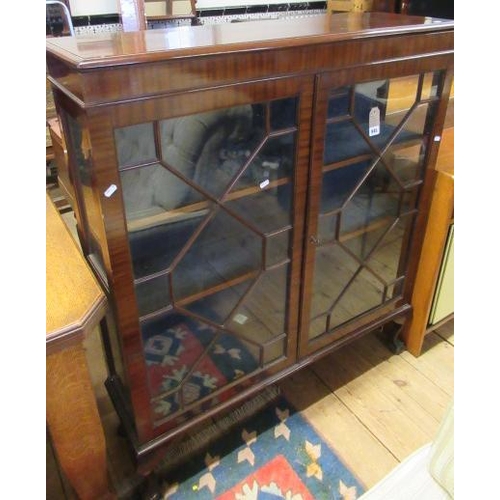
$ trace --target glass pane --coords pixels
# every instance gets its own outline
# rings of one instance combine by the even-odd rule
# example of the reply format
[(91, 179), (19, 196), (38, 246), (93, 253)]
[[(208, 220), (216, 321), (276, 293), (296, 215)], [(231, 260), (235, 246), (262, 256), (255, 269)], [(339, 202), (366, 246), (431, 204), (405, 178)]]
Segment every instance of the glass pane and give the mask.
[(431, 72), (423, 75), (423, 82), (421, 99), (429, 99), (433, 97), (437, 97), (438, 93), (438, 85), (440, 74), (440, 72)]
[(369, 255), (381, 242), (381, 241), (391, 229), (393, 222), (392, 220), (388, 220), (382, 219), (379, 224), (375, 225), (369, 231), (355, 232), (347, 237), (346, 237), (341, 240), (344, 247), (345, 247), (351, 251), (353, 255), (362, 261), (366, 259)]
[(377, 170), (373, 170), (372, 172), (344, 207), (341, 214), (340, 233), (340, 240), (351, 237), (356, 231), (370, 231), (383, 223), (394, 220), (399, 214), (399, 196), (395, 196), (391, 193), (379, 187), (381, 179)]
[(389, 284), (403, 274), (404, 270), (401, 253), (404, 240), (408, 237), (408, 233), (411, 229), (412, 217), (405, 217), (399, 220), (397, 224), (387, 228), (378, 240), (371, 253), (365, 262), (366, 267), (379, 277), (385, 284)]
[(121, 176), (123, 196), (134, 275), (137, 278), (168, 269), (175, 258), (209, 212), (211, 205), (202, 195), (161, 165), (156, 164), (122, 171)]
[(265, 129), (255, 126), (254, 108), (250, 105), (245, 105), (160, 121), (159, 125), (161, 141), (161, 155), (164, 162), (171, 168), (178, 172), (215, 197), (219, 197), (228, 187), (230, 182), (242, 167), (264, 137)]
[(228, 208), (233, 211), (253, 225), (260, 233), (264, 234), (273, 232), (291, 225), (292, 218), (291, 209), (291, 187), (288, 183), (277, 187), (266, 187), (253, 194), (232, 200), (225, 203)]
[[(396, 127), (401, 124), (418, 97), (419, 75), (409, 77), (358, 84), (354, 87), (354, 99), (352, 107), (347, 102), (347, 95), (342, 102), (333, 90), (329, 105), (333, 109), (342, 103), (342, 116), (347, 117), (327, 125), (325, 140), (324, 164), (328, 164), (381, 150), (391, 141)], [(421, 105), (413, 112), (409, 123), (405, 124), (403, 131), (397, 135), (394, 143), (411, 140), (423, 132), (426, 114), (425, 106)], [(379, 116), (376, 128), (370, 128), (370, 117), (375, 110)], [(329, 114), (336, 115), (333, 111)]]
[[(184, 205), (199, 203), (205, 200), (204, 196), (196, 191), (161, 165), (157, 164), (149, 166), (121, 171), (122, 188), (126, 214), (129, 230), (137, 228), (142, 229), (148, 226), (152, 226), (162, 221), (161, 214), (165, 215), (165, 219), (171, 219), (175, 212), (167, 215), (166, 211), (177, 211), (176, 218), (179, 219), (186, 212), (191, 212), (195, 210), (180, 210)], [(136, 222), (131, 225), (132, 221)]]
[(233, 188), (228, 198), (229, 200), (264, 190), (268, 190), (287, 183), (291, 181), (293, 173), (295, 146), (295, 133), (290, 133), (282, 136), (269, 138), (261, 148), (242, 174)]
[(152, 403), (153, 412), (158, 420), (170, 417), (180, 410), (181, 406), (179, 397), (178, 393), (174, 393), (155, 399)]
[(323, 176), (321, 198), (320, 213), (325, 214), (340, 208), (353, 193), (365, 174), (367, 173), (373, 161), (363, 161), (354, 164), (324, 172)]
[(280, 130), (296, 126), (297, 122), (297, 98), (288, 98), (286, 99), (276, 100), (271, 102), (271, 118), (270, 116), (271, 131)]
[(313, 319), (328, 312), (337, 300), (346, 286), (354, 276), (359, 267), (359, 263), (350, 255), (337, 244), (318, 248), (316, 252), (313, 283), (313, 292), (310, 317)]
[(346, 86), (332, 90), (329, 97), (328, 102), (327, 118), (337, 118), (348, 115), (350, 106), (351, 87)]
[(154, 129), (152, 123), (144, 123), (142, 124), (115, 129), (115, 139), (117, 151), (118, 163), (119, 167), (148, 163), (157, 159), (154, 136)]
[(200, 299), (183, 306), (188, 310), (203, 318), (205, 318), (217, 324), (222, 325), (227, 321), (228, 317), (258, 277), (253, 279), (248, 279), (240, 283), (234, 283), (221, 291), (204, 296)]
[(371, 153), (370, 147), (352, 121), (348, 120), (344, 121), (328, 124), (326, 129), (324, 159), (325, 165), (363, 154)]
[(190, 245), (188, 250), (173, 270), (173, 287), (175, 299), (178, 300), (226, 283), (234, 279), (239, 279), (244, 275), (258, 272), (262, 267), (262, 238), (224, 210), (219, 210)]
[(313, 339), (325, 333), (326, 333), (327, 315), (321, 315), (321, 316), (313, 318), (310, 323), (309, 330), (309, 339)]
[(268, 364), (284, 356), (286, 347), (286, 339), (279, 339), (270, 343), (264, 347), (264, 365)]
[(264, 344), (274, 337), (280, 335), (285, 332), (285, 317), (288, 289), (288, 281), (289, 265), (284, 265), (275, 269), (267, 271), (261, 276), (256, 284), (237, 309), (226, 327), (253, 342)]
[(159, 320), (145, 322), (142, 326), (142, 332), (152, 407), (158, 420), (170, 417), (176, 412), (216, 391), (220, 390), (237, 379), (253, 372), (260, 367), (260, 349), (255, 346), (221, 330), (217, 330), (208, 325), (177, 313), (173, 313)]
[[(173, 418), (201, 399), (207, 399), (196, 411), (210, 404), (214, 393), (220, 394), (227, 385), (262, 367), (264, 357), (268, 363), (283, 356), (286, 348), (285, 319), (288, 285), (290, 239), (292, 220), (293, 175), (296, 153), (298, 98), (294, 97), (267, 102), (238, 106), (116, 129), (115, 136), (138, 307), (142, 318), (141, 329), (147, 367), (152, 409), (159, 423)], [(234, 385), (225, 391), (235, 391), (240, 385)]]
[(431, 114), (435, 108), (434, 103), (428, 104), (421, 104), (415, 107), (411, 113), (406, 115), (407, 117), (402, 129), (396, 137), (395, 143), (398, 144), (409, 139), (419, 139), (426, 131), (427, 124), (432, 116)]
[(425, 73), (405, 77), (367, 82), (329, 90), (329, 110), (325, 125), (324, 162), (318, 223), (309, 336), (314, 338), (382, 304), (401, 292), (406, 270), (406, 256), (403, 252), (414, 222), (414, 210), (424, 174), (424, 161), (432, 123), (436, 110), (440, 79), (439, 73)]
[(266, 257), (265, 268), (270, 267), (276, 264), (281, 263), (290, 258), (289, 257), (291, 231), (288, 230), (266, 238)]
[(425, 153), (425, 145), (421, 142), (409, 147), (390, 150), (383, 156), (383, 161), (378, 166), (379, 174), (383, 179), (382, 183), (385, 189), (395, 193), (400, 191), (405, 187), (410, 186), (416, 182), (422, 180), (424, 172), (423, 169)]
[[(134, 274), (136, 278), (146, 276), (167, 269), (202, 222), (206, 216), (206, 210), (199, 210), (201, 211), (186, 214), (178, 218), (174, 217), (170, 220), (142, 230), (129, 231), (129, 242), (132, 259)], [(169, 212), (164, 213), (167, 217)]]
[(192, 374), (186, 381), (182, 389), (182, 397), (184, 405), (189, 405), (204, 398), (228, 384), (256, 370), (259, 366), (260, 349), (227, 333), (221, 333), (214, 344), (209, 348), (204, 356), (196, 366)]
[(166, 307), (171, 304), (171, 300), (169, 286), (169, 279), (168, 275), (163, 275), (135, 285), (136, 298), (140, 316), (144, 316)]
[(388, 122), (394, 124), (392, 117), (398, 116), (399, 113), (406, 111), (414, 104), (417, 98), (417, 94), (419, 82), (419, 75), (412, 75), (393, 79), (387, 81), (387, 104), (386, 113)]
[(337, 229), (340, 219), (340, 212), (335, 214), (325, 215), (320, 215), (318, 223), (318, 227), (317, 232), (319, 241), (323, 243), (330, 242), (337, 238)]
[(329, 329), (339, 326), (349, 320), (382, 304), (384, 296), (384, 286), (380, 281), (376, 280), (372, 274), (365, 269), (361, 269), (354, 279), (339, 298), (332, 311), (330, 322)]
[(63, 111), (69, 130), (68, 139), (72, 146), (67, 149), (70, 153), (70, 161), (76, 162), (74, 170), (81, 192), (82, 200), (84, 205), (81, 209), (83, 213), (84, 223), (88, 226), (84, 229), (88, 246), (88, 257), (99, 271), (103, 279), (106, 279), (105, 267), (102, 256), (103, 240), (104, 240), (103, 229), (103, 221), (100, 209), (100, 202), (96, 193), (93, 188), (92, 175), (92, 154), (89, 134), (87, 128), (78, 120)]
[(141, 325), (141, 329), (144, 348), (144, 355), (146, 363), (151, 397), (157, 396), (162, 393), (167, 393), (179, 386), (189, 374), (191, 366), (201, 359), (209, 345), (217, 337), (217, 332), (212, 327), (177, 313), (173, 313), (159, 319), (147, 321)]

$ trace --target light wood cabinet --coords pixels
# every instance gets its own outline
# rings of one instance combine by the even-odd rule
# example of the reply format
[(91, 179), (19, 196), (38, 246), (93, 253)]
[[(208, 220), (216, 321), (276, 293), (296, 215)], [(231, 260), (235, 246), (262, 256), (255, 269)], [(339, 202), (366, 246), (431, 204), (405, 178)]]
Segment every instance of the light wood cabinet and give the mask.
[(416, 356), (420, 355), (425, 335), (440, 325), (454, 317), (454, 273), (453, 260), (454, 248), (454, 127), (448, 127), (443, 132), (440, 144), (439, 153), (435, 169), (429, 172), (432, 188), (426, 201), (426, 220), (421, 254), (417, 261), (418, 265), (411, 300), (413, 310), (411, 318), (403, 328), (402, 337), (409, 351)]

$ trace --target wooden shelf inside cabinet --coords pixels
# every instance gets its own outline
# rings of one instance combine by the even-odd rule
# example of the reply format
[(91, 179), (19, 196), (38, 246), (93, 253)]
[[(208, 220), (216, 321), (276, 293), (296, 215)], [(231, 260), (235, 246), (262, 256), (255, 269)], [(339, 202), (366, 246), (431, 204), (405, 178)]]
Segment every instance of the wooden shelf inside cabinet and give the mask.
[[(433, 182), (433, 190), (422, 250), (420, 258), (411, 301), (413, 308), (413, 315), (401, 334), (409, 352), (416, 356), (420, 355), (424, 338), (429, 331), (438, 326), (429, 324), (431, 311), (436, 288), (451, 226), (453, 222), (454, 194), (454, 128), (450, 127), (444, 130), (438, 156)], [(442, 323), (452, 319), (454, 313), (443, 319)]]
[[(206, 201), (202, 201), (167, 211), (163, 213), (131, 220), (127, 221), (127, 227), (128, 231), (135, 231), (156, 225), (169, 222), (191, 214), (199, 213), (209, 207), (210, 202)], [(248, 187), (228, 194), (224, 200), (225, 202), (235, 200), (255, 194), (264, 191), (284, 185), (290, 182), (290, 178), (286, 177), (272, 181), (264, 188), (254, 187)]]

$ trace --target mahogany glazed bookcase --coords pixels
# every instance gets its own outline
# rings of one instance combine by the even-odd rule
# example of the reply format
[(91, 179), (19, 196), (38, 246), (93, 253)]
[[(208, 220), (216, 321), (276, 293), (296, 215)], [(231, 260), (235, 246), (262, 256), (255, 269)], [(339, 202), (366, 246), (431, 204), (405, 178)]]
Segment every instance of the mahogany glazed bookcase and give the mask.
[(106, 385), (139, 466), (146, 471), (171, 442), (208, 417), (213, 417), (305, 365), (364, 334), (404, 321), (411, 312), (410, 298), (431, 189), (429, 174), (434, 169), (453, 75), (454, 21), (380, 13), (324, 14), (304, 19), (275, 20), (47, 39), (47, 68), (66, 143), (78, 234), (89, 263), (108, 295), (113, 320), (104, 338), (109, 375)]

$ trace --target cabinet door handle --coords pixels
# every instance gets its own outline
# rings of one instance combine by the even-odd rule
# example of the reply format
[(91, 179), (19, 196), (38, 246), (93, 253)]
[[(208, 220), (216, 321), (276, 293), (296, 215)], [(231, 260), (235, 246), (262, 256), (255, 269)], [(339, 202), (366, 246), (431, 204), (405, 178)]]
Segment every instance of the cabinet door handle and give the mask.
[(310, 243), (316, 246), (320, 245), (320, 241), (316, 236), (312, 235), (310, 235), (309, 238)]

